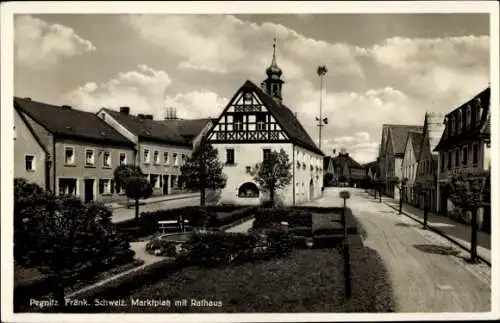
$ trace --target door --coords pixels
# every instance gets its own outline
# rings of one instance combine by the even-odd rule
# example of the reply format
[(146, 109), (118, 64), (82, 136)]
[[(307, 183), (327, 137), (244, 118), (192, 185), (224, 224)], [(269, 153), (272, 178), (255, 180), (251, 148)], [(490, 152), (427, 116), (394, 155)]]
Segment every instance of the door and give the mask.
[(166, 175), (163, 175), (163, 195), (165, 195), (169, 194), (168, 190), (169, 184), (168, 177), (170, 176)]
[(84, 200), (85, 202), (89, 202), (94, 200), (94, 179), (85, 179), (84, 182)]

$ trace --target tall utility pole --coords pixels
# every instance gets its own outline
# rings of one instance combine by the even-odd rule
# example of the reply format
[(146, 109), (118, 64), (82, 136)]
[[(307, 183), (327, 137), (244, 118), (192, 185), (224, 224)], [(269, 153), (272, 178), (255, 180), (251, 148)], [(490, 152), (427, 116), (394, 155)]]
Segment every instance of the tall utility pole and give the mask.
[(327, 118), (323, 118), (322, 111), (322, 103), (323, 83), (323, 79), (326, 74), (327, 74), (328, 70), (325, 64), (322, 66), (318, 66), (317, 71), (317, 73), (320, 78), (320, 106), (319, 117), (316, 117), (316, 121), (318, 121), (319, 133), (319, 148), (321, 151), (322, 141), (322, 127), (327, 124), (328, 124), (328, 120)]

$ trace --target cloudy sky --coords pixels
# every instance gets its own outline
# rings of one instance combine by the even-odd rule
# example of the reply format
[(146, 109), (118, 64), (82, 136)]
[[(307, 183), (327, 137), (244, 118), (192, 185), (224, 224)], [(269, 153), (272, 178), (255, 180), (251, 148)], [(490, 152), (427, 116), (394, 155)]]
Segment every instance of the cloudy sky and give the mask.
[(324, 129), (323, 150), (327, 153), (345, 147), (358, 162), (368, 162), (375, 159), (382, 123), (422, 124), (425, 111), (447, 112), (488, 86), (490, 74), (489, 61), (489, 23), (487, 14), (410, 14), (234, 15), (93, 15), (59, 14), (55, 15), (15, 15), (15, 95), (54, 104), (69, 104), (80, 109), (95, 112), (100, 107), (130, 106), (133, 113), (151, 113), (157, 118), (164, 118), (165, 107), (176, 107), (180, 118), (217, 117), (237, 89), (248, 79), (258, 84), (264, 77), (272, 55), (272, 39), (277, 35), (278, 64), (283, 70), (285, 83), (283, 91), (284, 103), (298, 114), (300, 121), (316, 141), (319, 134), (313, 118), (319, 114), (319, 79), (316, 73), (317, 65), (328, 65), (323, 110), (330, 122)]

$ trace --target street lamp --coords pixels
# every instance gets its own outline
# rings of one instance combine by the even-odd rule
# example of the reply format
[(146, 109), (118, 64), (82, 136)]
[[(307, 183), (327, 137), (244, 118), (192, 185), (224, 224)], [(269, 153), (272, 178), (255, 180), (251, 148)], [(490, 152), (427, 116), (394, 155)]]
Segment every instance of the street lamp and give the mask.
[(327, 74), (328, 70), (326, 65), (321, 65), (323, 66), (318, 66), (317, 71), (317, 73), (320, 78), (320, 106), (319, 117), (315, 118), (318, 123), (319, 131), (319, 148), (321, 151), (322, 137), (322, 127), (327, 124), (328, 124), (328, 120), (327, 118), (323, 118), (322, 113), (322, 101), (323, 83), (323, 79), (326, 74)]

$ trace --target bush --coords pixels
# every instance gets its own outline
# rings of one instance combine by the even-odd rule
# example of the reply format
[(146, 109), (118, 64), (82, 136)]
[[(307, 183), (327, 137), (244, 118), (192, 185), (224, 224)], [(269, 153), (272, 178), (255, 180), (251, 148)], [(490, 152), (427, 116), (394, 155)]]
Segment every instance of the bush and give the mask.
[(312, 227), (312, 213), (304, 210), (297, 210), (289, 208), (275, 208), (273, 209), (261, 208), (256, 211), (255, 220), (253, 224), (253, 228), (265, 228), (270, 227), (274, 223), (288, 222), (289, 228), (302, 227)]
[(177, 257), (176, 246), (177, 243), (173, 241), (169, 241), (159, 238), (155, 238), (146, 244), (146, 251), (151, 254), (157, 256)]
[(274, 228), (266, 231), (267, 238), (268, 244), (268, 252), (270, 257), (276, 257), (280, 258), (288, 255), (292, 250), (294, 243), (293, 237), (286, 229), (282, 228)]

